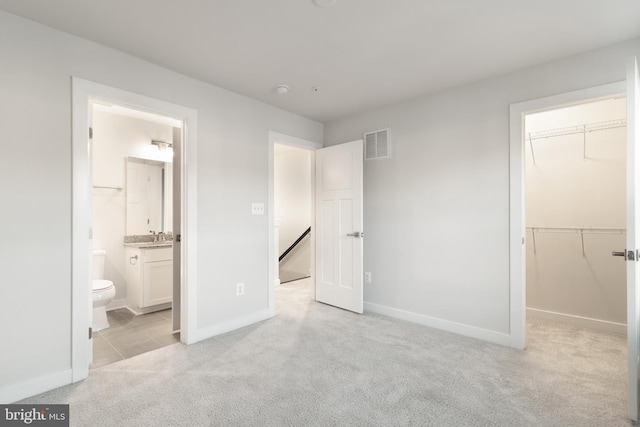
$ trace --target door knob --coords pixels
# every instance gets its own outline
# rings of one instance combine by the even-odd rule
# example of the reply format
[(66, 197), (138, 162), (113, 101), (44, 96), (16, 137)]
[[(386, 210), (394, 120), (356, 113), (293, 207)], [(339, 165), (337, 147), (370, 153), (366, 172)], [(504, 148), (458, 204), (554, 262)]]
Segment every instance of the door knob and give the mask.
[(625, 258), (626, 260), (633, 261), (637, 260), (640, 255), (640, 251), (637, 250), (635, 253), (631, 250), (627, 251), (625, 248), (625, 251), (620, 252), (614, 251), (612, 252), (612, 256), (620, 256)]

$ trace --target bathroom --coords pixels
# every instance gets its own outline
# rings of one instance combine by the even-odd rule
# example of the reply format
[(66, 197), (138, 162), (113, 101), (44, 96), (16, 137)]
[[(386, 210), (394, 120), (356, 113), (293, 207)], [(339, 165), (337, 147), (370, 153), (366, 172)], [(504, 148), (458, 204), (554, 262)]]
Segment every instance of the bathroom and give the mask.
[(92, 110), (92, 131), (91, 148), (93, 257), (92, 268), (104, 267), (102, 277), (94, 269), (92, 277), (106, 279), (101, 289), (93, 288), (93, 368), (101, 366), (179, 341), (179, 325), (174, 325), (172, 308), (174, 271), (172, 243), (173, 235), (173, 143), (179, 144), (182, 125), (181, 121), (119, 106), (94, 102)]

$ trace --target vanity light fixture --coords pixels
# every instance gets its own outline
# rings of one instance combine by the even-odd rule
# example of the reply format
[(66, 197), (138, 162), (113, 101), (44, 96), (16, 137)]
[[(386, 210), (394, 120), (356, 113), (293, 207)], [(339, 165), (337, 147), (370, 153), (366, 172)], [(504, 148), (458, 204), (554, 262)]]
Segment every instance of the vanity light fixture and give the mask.
[(151, 141), (151, 145), (155, 145), (157, 146), (159, 151), (162, 152), (167, 151), (165, 150), (169, 147), (172, 147), (172, 143), (154, 139), (154, 140)]

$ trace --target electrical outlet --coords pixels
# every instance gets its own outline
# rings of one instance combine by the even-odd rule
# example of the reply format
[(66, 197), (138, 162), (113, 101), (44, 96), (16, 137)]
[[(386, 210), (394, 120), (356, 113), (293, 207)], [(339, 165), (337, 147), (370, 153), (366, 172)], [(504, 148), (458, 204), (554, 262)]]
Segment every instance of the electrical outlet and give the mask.
[(264, 215), (264, 204), (262, 203), (252, 203), (252, 214), (255, 215)]
[(364, 275), (365, 283), (372, 283), (372, 279), (371, 272), (365, 272)]
[(244, 295), (245, 286), (244, 283), (237, 283), (236, 286), (236, 295), (239, 296)]

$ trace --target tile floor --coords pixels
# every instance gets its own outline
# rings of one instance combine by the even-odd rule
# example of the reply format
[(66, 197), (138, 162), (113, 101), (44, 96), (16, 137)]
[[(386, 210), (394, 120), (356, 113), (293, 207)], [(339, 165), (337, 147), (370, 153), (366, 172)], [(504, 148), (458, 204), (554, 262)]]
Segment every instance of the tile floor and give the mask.
[(175, 343), (179, 341), (179, 333), (172, 334), (172, 310), (170, 309), (137, 316), (124, 308), (106, 312), (111, 327), (94, 333), (93, 338), (93, 362), (89, 368), (96, 368), (125, 359)]

